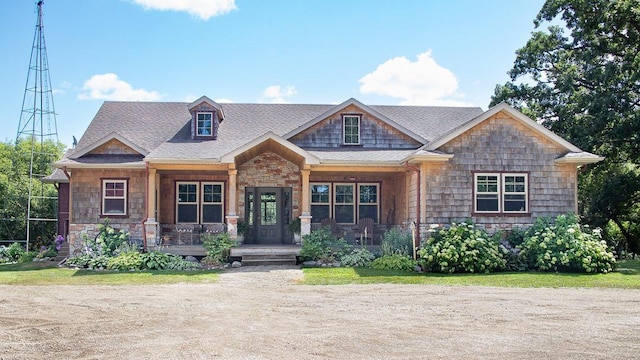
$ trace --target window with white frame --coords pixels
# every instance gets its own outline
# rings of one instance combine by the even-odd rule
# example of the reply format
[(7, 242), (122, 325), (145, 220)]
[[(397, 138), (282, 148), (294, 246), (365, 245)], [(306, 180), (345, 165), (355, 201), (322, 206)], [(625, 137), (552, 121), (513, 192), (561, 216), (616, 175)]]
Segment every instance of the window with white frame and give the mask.
[(127, 215), (127, 180), (118, 180), (104, 179), (102, 182), (102, 215)]
[(360, 145), (360, 123), (361, 117), (358, 115), (343, 115), (343, 143), (346, 145)]
[(334, 184), (334, 214), (336, 223), (340, 223), (351, 224), (355, 223), (355, 199), (354, 192), (355, 184)]
[(311, 183), (310, 185), (311, 203), (310, 201), (311, 209), (312, 222), (320, 223), (323, 219), (331, 217), (331, 184), (327, 183)]
[(196, 136), (213, 136), (213, 113), (209, 112), (202, 112), (196, 114), (197, 119), (196, 124)]
[(379, 195), (378, 188), (379, 190), (378, 184), (362, 184), (358, 184), (358, 218), (372, 218), (375, 223), (378, 223)]
[(528, 174), (522, 173), (476, 173), (474, 178), (475, 200), (474, 211), (480, 213), (528, 213)]
[(183, 223), (201, 224), (218, 223), (223, 223), (224, 193), (223, 183), (217, 182), (177, 182), (176, 187), (176, 223)]

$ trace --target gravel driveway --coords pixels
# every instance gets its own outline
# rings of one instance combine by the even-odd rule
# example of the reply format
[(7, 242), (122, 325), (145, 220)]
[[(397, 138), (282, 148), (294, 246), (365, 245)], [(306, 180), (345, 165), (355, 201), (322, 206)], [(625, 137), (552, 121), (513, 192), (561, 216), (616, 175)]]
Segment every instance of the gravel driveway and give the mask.
[(133, 286), (0, 286), (0, 359), (300, 359), (401, 359), (416, 358), (557, 359), (640, 359), (640, 291), (616, 289), (521, 289), (462, 286), (402, 285), (371, 285), (306, 286), (295, 284), (303, 275), (297, 267), (246, 267), (222, 273), (219, 283)]

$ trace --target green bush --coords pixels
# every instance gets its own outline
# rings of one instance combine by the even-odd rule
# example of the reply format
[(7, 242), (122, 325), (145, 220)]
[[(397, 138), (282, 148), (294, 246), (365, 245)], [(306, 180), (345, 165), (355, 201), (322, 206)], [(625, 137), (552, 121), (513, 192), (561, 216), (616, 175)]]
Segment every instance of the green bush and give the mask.
[(417, 262), (407, 255), (395, 253), (396, 254), (384, 255), (375, 259), (371, 264), (372, 269), (382, 270), (386, 269), (390, 270), (409, 271), (414, 271), (414, 267), (417, 265)]
[(38, 253), (36, 257), (39, 258), (49, 258), (56, 257), (58, 253), (55, 248), (55, 247), (52, 246)]
[(407, 232), (403, 233), (399, 229), (393, 228), (384, 232), (382, 239), (381, 245), (381, 249), (382, 255), (400, 254), (409, 256), (413, 255), (413, 241), (411, 232)]
[(236, 244), (235, 240), (231, 238), (227, 232), (222, 233), (214, 234), (203, 234), (201, 237), (208, 259), (214, 262), (220, 263), (224, 263), (228, 262), (229, 257), (231, 248), (235, 246)]
[(570, 272), (607, 273), (615, 268), (615, 259), (613, 253), (608, 249), (605, 241), (601, 239), (599, 230), (592, 230), (580, 224), (576, 215), (570, 214), (556, 217), (553, 223), (547, 218), (538, 218), (533, 226), (528, 229), (524, 241), (518, 247), (520, 251), (519, 255), (531, 270)]
[(340, 260), (342, 266), (351, 267), (365, 267), (370, 265), (375, 258), (374, 253), (363, 247), (359, 247), (354, 249), (349, 253), (341, 257)]
[(101, 255), (94, 257), (90, 257), (87, 262), (86, 267), (90, 269), (107, 269), (108, 267), (108, 261), (111, 258), (105, 255)]
[(165, 270), (172, 270), (177, 271), (190, 270), (199, 269), (201, 266), (201, 264), (194, 262), (187, 261), (181, 256), (172, 254), (168, 254), (169, 256), (169, 260), (166, 266)]
[(97, 224), (98, 234), (93, 240), (85, 234), (83, 234), (84, 246), (83, 252), (95, 254), (95, 256), (103, 255), (110, 256), (114, 256), (114, 252), (123, 244), (128, 242), (129, 236), (128, 232), (118, 230), (113, 228), (110, 224), (108, 219), (105, 219), (104, 224)]
[(484, 229), (479, 229), (470, 221), (466, 221), (460, 224), (453, 223), (449, 228), (440, 229), (427, 238), (418, 251), (420, 258), (419, 262), (425, 271), (448, 273), (461, 272), (477, 273), (481, 272), (486, 273), (504, 269), (506, 264), (499, 247), (497, 237), (491, 238)]
[(10, 246), (6, 247), (2, 247), (0, 250), (0, 263), (4, 261), (5, 262), (15, 262), (19, 261), (22, 256), (27, 252), (20, 243), (14, 242)]
[(310, 234), (303, 236), (302, 243), (302, 247), (299, 256), (305, 260), (332, 262), (339, 259), (349, 251), (350, 247), (343, 238), (337, 238), (333, 237), (328, 228), (321, 228), (310, 233)]
[(142, 255), (142, 262), (141, 269), (150, 270), (161, 270), (166, 269), (170, 261), (170, 256), (166, 253), (155, 251), (144, 253)]
[(142, 266), (142, 254), (133, 251), (131, 252), (127, 252), (121, 253), (117, 256), (108, 258), (107, 265), (107, 269), (112, 270), (128, 271), (129, 270), (140, 270)]

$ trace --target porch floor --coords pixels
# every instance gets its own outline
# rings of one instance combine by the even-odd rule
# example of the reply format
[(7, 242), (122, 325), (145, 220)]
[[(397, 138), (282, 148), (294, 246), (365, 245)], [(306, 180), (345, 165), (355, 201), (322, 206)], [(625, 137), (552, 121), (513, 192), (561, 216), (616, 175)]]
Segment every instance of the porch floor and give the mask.
[[(292, 255), (299, 256), (301, 245), (265, 245), (243, 244), (236, 247), (232, 247), (230, 255), (232, 257), (242, 257), (248, 255)], [(159, 251), (183, 256), (206, 256), (205, 248), (201, 245), (162, 245), (159, 249)]]

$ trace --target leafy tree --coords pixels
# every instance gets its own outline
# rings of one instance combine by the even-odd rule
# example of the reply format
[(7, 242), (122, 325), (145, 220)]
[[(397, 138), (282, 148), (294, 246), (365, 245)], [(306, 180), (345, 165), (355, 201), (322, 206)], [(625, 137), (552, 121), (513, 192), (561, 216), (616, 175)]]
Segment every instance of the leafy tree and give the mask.
[[(628, 247), (637, 252), (640, 233), (640, 210), (638, 204), (640, 197), (640, 90), (640, 0), (547, 0), (533, 22), (537, 29), (523, 48), (519, 49), (513, 68), (509, 72), (512, 81), (497, 86), (490, 106), (505, 101), (517, 108), (584, 150), (605, 156), (606, 160), (581, 173), (580, 197), (582, 214), (586, 220), (598, 225), (616, 224)], [(545, 30), (541, 30), (542, 24), (552, 24)]]
[[(52, 162), (61, 158), (64, 148), (64, 144), (47, 141), (43, 145), (36, 141), (32, 143), (31, 138), (19, 139), (16, 143), (0, 142), (0, 239), (7, 240), (15, 240), (24, 239), (26, 232), (26, 218), (29, 193), (29, 176), (31, 159), (33, 155), (33, 174), (51, 174), (53, 170)], [(49, 201), (48, 197), (55, 197), (57, 193), (53, 185), (43, 183), (35, 178), (32, 184), (32, 193), (39, 196), (32, 196), (31, 213), (31, 218), (56, 218), (56, 201)], [(31, 243), (36, 248), (40, 245), (46, 245), (46, 241), (53, 241), (56, 230), (54, 222), (44, 223), (32, 223), (31, 234)]]

